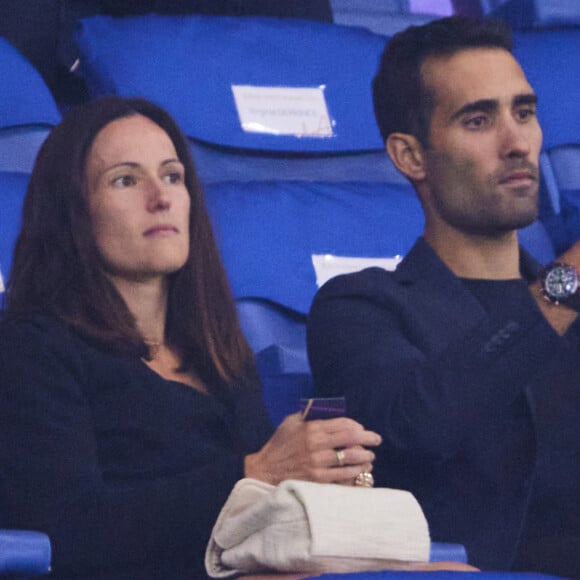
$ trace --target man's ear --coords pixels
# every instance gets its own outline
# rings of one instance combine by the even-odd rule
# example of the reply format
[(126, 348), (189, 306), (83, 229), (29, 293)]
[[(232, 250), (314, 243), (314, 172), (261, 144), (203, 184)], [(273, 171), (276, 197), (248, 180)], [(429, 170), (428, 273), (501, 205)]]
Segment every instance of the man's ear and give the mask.
[(413, 182), (420, 181), (424, 178), (426, 173), (424, 152), (421, 144), (417, 138), (409, 134), (403, 133), (391, 133), (388, 137), (386, 143), (386, 149), (388, 154), (398, 170), (406, 176)]

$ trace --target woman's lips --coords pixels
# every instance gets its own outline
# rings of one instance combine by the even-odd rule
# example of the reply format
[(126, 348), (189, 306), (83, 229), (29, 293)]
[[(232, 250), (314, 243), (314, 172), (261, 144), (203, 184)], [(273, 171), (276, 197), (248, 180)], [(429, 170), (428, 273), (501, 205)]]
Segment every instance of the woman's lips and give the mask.
[(173, 235), (178, 233), (178, 229), (174, 226), (170, 224), (160, 224), (162, 225), (157, 225), (146, 230), (143, 235), (146, 237), (157, 236), (166, 236)]

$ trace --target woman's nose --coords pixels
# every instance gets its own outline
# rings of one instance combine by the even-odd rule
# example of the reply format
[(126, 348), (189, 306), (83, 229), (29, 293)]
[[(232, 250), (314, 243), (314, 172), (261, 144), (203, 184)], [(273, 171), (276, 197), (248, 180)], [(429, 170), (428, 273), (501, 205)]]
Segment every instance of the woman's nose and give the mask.
[(148, 208), (152, 211), (156, 211), (165, 210), (169, 208), (171, 204), (169, 195), (167, 191), (164, 183), (153, 178), (148, 185), (149, 190), (148, 193)]

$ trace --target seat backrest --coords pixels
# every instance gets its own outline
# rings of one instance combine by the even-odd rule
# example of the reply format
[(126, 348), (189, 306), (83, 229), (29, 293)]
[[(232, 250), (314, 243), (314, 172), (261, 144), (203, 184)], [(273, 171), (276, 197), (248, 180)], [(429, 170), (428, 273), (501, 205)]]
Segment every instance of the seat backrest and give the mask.
[[(241, 326), (248, 341), (254, 352), (259, 352), (274, 344), (295, 349), (305, 344), (305, 315), (263, 298), (239, 298), (236, 303)], [(294, 368), (296, 372), (308, 372), (308, 365), (297, 362)]]
[[(120, 19), (99, 17), (82, 20), (76, 34), (81, 58), (80, 73), (84, 76), (93, 96), (105, 94), (140, 95), (159, 103), (175, 117), (186, 134), (192, 139), (194, 156), (203, 182), (255, 180), (386, 180), (401, 180), (386, 155), (374, 117), (370, 85), (386, 41), (385, 37), (367, 31), (318, 22), (253, 17), (239, 18), (192, 16), (178, 18), (151, 16)], [(234, 98), (234, 87), (243, 87), (245, 112), (253, 108), (266, 130), (252, 130), (240, 122), (241, 109)], [(267, 129), (270, 121), (278, 122), (292, 115), (301, 115), (306, 124), (300, 135)], [(290, 89), (275, 96), (263, 94), (263, 88)], [(324, 117), (326, 133), (321, 134), (318, 126), (320, 117)], [(299, 110), (295, 103), (306, 98), (308, 103)], [(309, 94), (291, 94), (297, 89), (308, 89)]]
[[(202, 142), (230, 148), (299, 154), (305, 150), (311, 153), (381, 150), (382, 146), (378, 130), (374, 124), (369, 84), (387, 39), (369, 32), (313, 21), (253, 17), (163, 16), (148, 16), (118, 19), (102, 16), (81, 20), (76, 35), (80, 53), (80, 72), (85, 77), (92, 96), (105, 94), (140, 95), (159, 103), (172, 114), (188, 136)], [(310, 99), (308, 103), (326, 103), (329, 123), (319, 126), (321, 106), (306, 107), (302, 111), (303, 132), (301, 136), (267, 130), (269, 125), (298, 113), (275, 106), (282, 102), (292, 104), (288, 99)], [(236, 104), (235, 87), (245, 88), (245, 103), (262, 122), (266, 130), (243, 126), (239, 116), (241, 109)], [(311, 89), (311, 94), (283, 92), (274, 97), (258, 90), (265, 87)], [(358, 106), (357, 115), (347, 113), (354, 102)]]
[(0, 77), (2, 81), (2, 91), (0, 91), (0, 171), (18, 171), (29, 172), (39, 147), (51, 127), (60, 121), (60, 114), (53, 97), (41, 76), (26, 58), (5, 39), (0, 37)]
[(519, 231), (519, 238), (522, 245), (532, 256), (542, 264), (546, 264), (554, 260), (556, 256), (554, 241), (550, 235), (546, 226), (541, 220), (537, 220)]
[(317, 287), (316, 274), (313, 264), (313, 255), (327, 254), (331, 255), (382, 258), (405, 254), (422, 231), (424, 219), (418, 199), (409, 185), (366, 182), (350, 182), (338, 183), (273, 181), (212, 184), (206, 187), (206, 199), (235, 296), (239, 298), (262, 298), (306, 317)]
[(28, 175), (23, 173), (16, 173), (0, 172), (0, 295), (3, 290), (4, 282), (6, 282), (10, 270), (14, 245), (20, 228), (22, 205), (28, 181)]
[(334, 22), (342, 25), (362, 27), (382, 35), (390, 36), (412, 25), (422, 25), (442, 15), (439, 14), (415, 13), (411, 11), (410, 2), (406, 0), (331, 0)]
[(580, 26), (580, 3), (575, 0), (505, 0), (501, 3), (488, 0), (482, 3), (484, 8), (490, 16), (500, 18), (509, 22), (512, 28), (520, 30), (525, 29)]
[(576, 110), (580, 97), (580, 27), (521, 31), (515, 34), (515, 55), (522, 65), (531, 84), (539, 96), (538, 115), (543, 131), (543, 150), (540, 161), (543, 179), (541, 192), (540, 217), (545, 223), (559, 253), (580, 237), (580, 219), (578, 215), (580, 208), (580, 120)]

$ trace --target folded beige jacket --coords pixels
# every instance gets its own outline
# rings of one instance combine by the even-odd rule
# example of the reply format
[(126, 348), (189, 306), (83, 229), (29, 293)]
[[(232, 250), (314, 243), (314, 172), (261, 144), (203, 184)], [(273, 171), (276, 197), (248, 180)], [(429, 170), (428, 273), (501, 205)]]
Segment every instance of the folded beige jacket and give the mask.
[(367, 488), (289, 480), (275, 486), (251, 479), (242, 479), (236, 484), (217, 519), (206, 552), (205, 563), (208, 574), (215, 578), (224, 578), (240, 573), (277, 572), (341, 572), (384, 569), (405, 569), (414, 564), (428, 561), (430, 549), (428, 525), (421, 509), (413, 495), (405, 491), (383, 488)]

